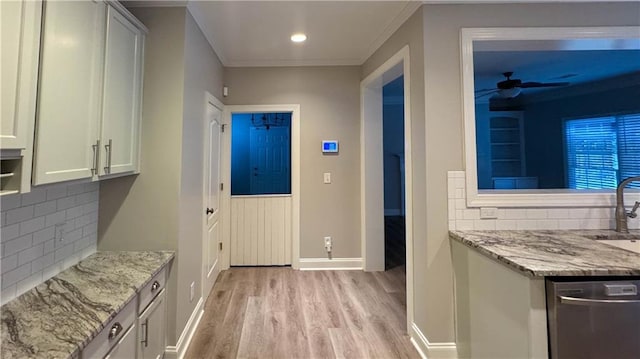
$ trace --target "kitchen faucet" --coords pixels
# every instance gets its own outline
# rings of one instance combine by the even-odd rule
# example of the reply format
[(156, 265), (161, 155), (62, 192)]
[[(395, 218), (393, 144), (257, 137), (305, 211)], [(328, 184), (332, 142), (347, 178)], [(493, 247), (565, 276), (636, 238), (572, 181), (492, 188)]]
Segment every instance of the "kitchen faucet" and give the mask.
[(636, 218), (637, 214), (636, 212), (640, 206), (640, 202), (636, 201), (631, 211), (627, 212), (624, 207), (624, 189), (626, 186), (628, 184), (635, 181), (640, 181), (640, 176), (636, 176), (625, 179), (621, 181), (617, 188), (616, 193), (616, 210), (615, 214), (616, 220), (616, 232), (628, 233), (627, 217), (632, 218)]

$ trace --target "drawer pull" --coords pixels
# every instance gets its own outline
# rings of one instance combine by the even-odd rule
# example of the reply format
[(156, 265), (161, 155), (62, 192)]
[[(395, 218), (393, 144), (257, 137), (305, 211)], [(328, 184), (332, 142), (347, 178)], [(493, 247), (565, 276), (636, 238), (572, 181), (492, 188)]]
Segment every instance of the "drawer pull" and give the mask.
[(109, 332), (108, 339), (111, 340), (118, 336), (121, 332), (123, 328), (121, 324), (117, 322), (111, 328)]
[(143, 339), (141, 340), (141, 344), (144, 344), (144, 348), (148, 346), (148, 318), (147, 318), (144, 323), (141, 324), (141, 325), (143, 332), (143, 336), (142, 334)]
[(109, 139), (108, 144), (105, 145), (106, 157), (106, 165), (104, 169), (105, 174), (110, 174), (111, 168), (111, 160), (113, 147), (112, 146), (112, 139)]
[(158, 289), (160, 288), (160, 283), (157, 281), (156, 281), (152, 284), (151, 289), (151, 291), (154, 292)]

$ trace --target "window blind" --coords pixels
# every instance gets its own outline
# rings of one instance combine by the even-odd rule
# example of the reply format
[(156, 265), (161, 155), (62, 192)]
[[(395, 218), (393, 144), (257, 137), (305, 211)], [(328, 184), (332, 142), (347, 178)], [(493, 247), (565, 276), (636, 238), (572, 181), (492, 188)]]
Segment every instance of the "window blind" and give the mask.
[(613, 188), (617, 187), (618, 153), (616, 123), (616, 117), (599, 117), (601, 118), (579, 119), (565, 121), (565, 132), (567, 151), (567, 167), (569, 188), (578, 189), (594, 189)]
[[(640, 114), (635, 114), (631, 115), (619, 116), (617, 120), (618, 159), (620, 164), (619, 177), (620, 180), (634, 176), (640, 176)], [(640, 189), (640, 183), (636, 182), (632, 182), (628, 187)]]

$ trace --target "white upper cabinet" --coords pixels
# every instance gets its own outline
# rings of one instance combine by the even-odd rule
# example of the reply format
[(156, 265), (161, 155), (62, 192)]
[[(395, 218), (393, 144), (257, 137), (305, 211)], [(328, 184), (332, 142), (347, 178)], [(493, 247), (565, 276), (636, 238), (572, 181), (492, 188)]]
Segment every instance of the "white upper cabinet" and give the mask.
[(5, 149), (25, 149), (30, 144), (28, 140), (29, 132), (33, 130), (33, 124), (35, 113), (35, 105), (37, 84), (38, 60), (42, 6), (41, 1), (0, 1), (0, 20), (2, 50), (0, 54), (1, 66), (1, 105), (0, 148)]
[(143, 42), (146, 29), (117, 2), (91, 1), (49, 1), (44, 4), (38, 103), (38, 111), (36, 120), (34, 185), (80, 179), (97, 179), (101, 176), (111, 176), (137, 173), (138, 167), (141, 109)]
[(102, 78), (104, 59), (104, 34), (106, 15), (106, 6), (105, 2), (87, 1), (47, 1), (44, 5), (38, 102), (37, 127), (35, 141), (35, 158), (34, 185), (93, 177), (97, 165), (97, 133), (101, 107)]
[(102, 126), (100, 136), (102, 147), (100, 156), (104, 159), (101, 163), (99, 174), (106, 175), (138, 171), (138, 167), (141, 100), (142, 68), (142, 58), (144, 34), (142, 30), (131, 22), (115, 9), (109, 6), (108, 11), (105, 60)]

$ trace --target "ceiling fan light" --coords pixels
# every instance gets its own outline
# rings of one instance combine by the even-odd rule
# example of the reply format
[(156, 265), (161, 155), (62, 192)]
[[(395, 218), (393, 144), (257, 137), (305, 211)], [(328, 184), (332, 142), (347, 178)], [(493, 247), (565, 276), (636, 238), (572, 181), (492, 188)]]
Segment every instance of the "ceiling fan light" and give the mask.
[(514, 88), (504, 89), (499, 89), (498, 91), (498, 95), (503, 98), (513, 98), (518, 96), (521, 92), (521, 88), (517, 87), (512, 87)]

